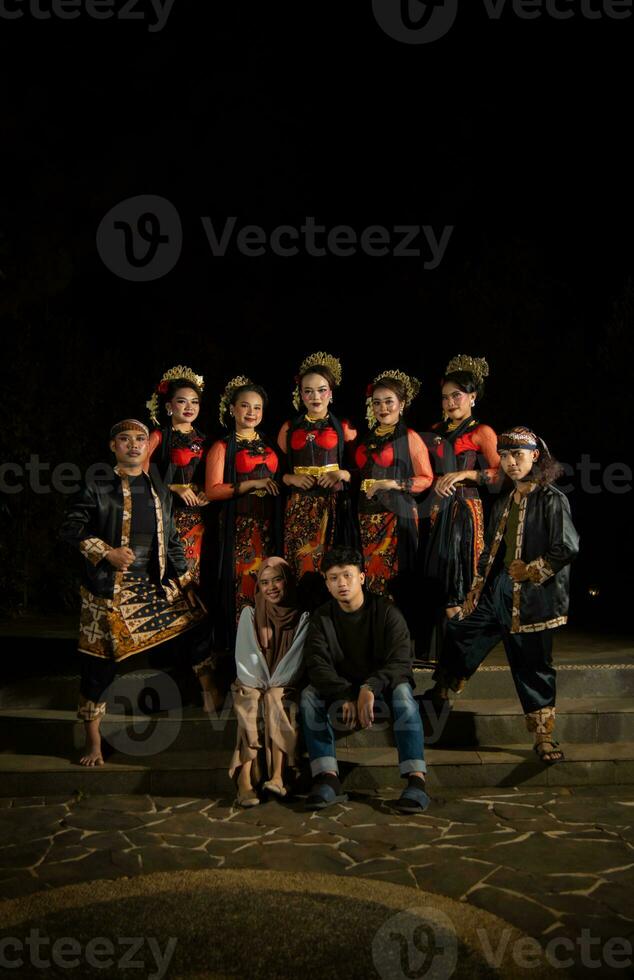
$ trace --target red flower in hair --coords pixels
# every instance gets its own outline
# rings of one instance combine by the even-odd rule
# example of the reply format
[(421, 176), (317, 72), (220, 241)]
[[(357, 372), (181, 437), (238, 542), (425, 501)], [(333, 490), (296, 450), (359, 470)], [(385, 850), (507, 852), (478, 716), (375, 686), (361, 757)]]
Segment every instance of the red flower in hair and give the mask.
[(167, 394), (169, 387), (168, 381), (164, 380), (159, 384), (157, 389), (159, 393), (164, 395)]
[(294, 380), (297, 386), (300, 382), (300, 377), (297, 373), (297, 375), (295, 375)]
[(366, 389), (366, 397), (370, 397), (373, 393), (373, 384), (369, 383)]

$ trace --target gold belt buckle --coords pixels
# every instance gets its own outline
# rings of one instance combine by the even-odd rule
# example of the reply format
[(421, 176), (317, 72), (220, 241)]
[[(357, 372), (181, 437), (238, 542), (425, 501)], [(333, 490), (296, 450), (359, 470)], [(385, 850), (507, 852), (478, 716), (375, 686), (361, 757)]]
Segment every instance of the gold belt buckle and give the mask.
[(294, 466), (293, 470), (295, 475), (304, 475), (319, 476), (327, 472), (332, 472), (339, 469), (338, 463), (332, 463), (330, 464), (326, 464), (322, 466)]
[(259, 497), (263, 497), (267, 496), (267, 491), (261, 488), (258, 488), (252, 491), (251, 490), (252, 495), (258, 496)]

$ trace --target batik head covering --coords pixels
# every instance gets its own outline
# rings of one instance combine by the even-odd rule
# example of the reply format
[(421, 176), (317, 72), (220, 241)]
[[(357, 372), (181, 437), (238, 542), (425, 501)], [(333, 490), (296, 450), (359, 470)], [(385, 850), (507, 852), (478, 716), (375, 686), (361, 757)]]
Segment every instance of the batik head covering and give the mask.
[(112, 426), (110, 430), (110, 438), (112, 439), (121, 432), (130, 430), (144, 432), (149, 438), (149, 429), (145, 424), (135, 419), (125, 419)]
[(497, 444), (498, 453), (503, 450), (522, 449), (532, 450), (541, 449), (544, 444), (542, 440), (539, 440), (535, 433), (527, 427), (523, 426), (516, 426), (498, 435)]

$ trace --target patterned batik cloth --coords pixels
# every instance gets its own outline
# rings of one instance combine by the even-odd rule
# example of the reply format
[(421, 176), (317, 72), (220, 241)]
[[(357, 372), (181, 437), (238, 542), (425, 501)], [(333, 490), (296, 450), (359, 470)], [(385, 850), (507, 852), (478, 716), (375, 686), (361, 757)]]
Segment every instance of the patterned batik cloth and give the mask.
[(271, 520), (241, 515), (236, 515), (235, 527), (234, 559), (235, 565), (236, 611), (236, 624), (243, 609), (246, 605), (253, 606), (255, 602), (255, 590), (257, 573), (263, 561), (273, 553), (273, 538)]
[(183, 546), (189, 572), (194, 583), (198, 585), (200, 581), (200, 566), (204, 526), (201, 514), (201, 509), (197, 507), (177, 508), (173, 512), (174, 523)]
[(383, 595), (387, 594), (390, 581), (398, 574), (398, 542), (397, 515), (388, 511), (375, 514), (359, 514), (359, 521), (366, 576), (366, 586), (372, 592)]
[(334, 537), (336, 498), (336, 493), (331, 493), (320, 495), (304, 493), (292, 493), (287, 501), (284, 532), (284, 555), (298, 581), (303, 574), (319, 572), (322, 555), (332, 546)]
[[(479, 561), (484, 545), (484, 521), (482, 500), (477, 496), (468, 496), (458, 487), (460, 498), (449, 502), (451, 509), (451, 518), (446, 530), (447, 539), (438, 546), (444, 563), (443, 579), (449, 603), (460, 604), (464, 601), (476, 574)], [(430, 540), (439, 532), (437, 525), (440, 515), (440, 505), (433, 503), (430, 514)]]
[(132, 655), (165, 642), (196, 625), (206, 614), (202, 607), (192, 608), (175, 582), (165, 586), (165, 596), (147, 574), (126, 572), (122, 574), (121, 585), (112, 599), (95, 596), (82, 586), (81, 591), (81, 605), (78, 648), (80, 652), (99, 657), (121, 661)]

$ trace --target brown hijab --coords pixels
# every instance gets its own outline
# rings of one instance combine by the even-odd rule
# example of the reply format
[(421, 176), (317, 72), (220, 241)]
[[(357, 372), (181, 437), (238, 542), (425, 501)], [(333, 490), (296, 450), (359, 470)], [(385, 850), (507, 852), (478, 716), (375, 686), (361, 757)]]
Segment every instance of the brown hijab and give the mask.
[[(297, 606), (295, 583), (290, 567), (286, 561), (279, 557), (266, 558), (258, 570), (255, 594), (255, 626), (257, 638), (271, 675), (291, 647), (300, 617), (300, 611)], [(281, 603), (267, 602), (259, 587), (260, 579), (264, 572), (274, 568), (281, 572), (284, 578), (285, 593)]]

